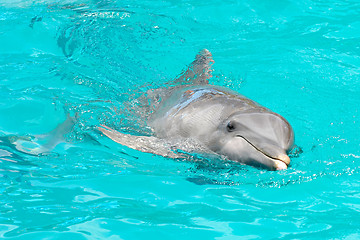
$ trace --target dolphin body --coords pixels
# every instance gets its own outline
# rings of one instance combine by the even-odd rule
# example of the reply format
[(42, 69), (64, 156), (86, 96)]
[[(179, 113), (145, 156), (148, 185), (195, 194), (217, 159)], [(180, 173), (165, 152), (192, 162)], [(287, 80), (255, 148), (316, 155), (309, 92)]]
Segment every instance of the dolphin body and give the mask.
[[(211, 76), (211, 63), (213, 62), (211, 54), (208, 50), (204, 49), (197, 55), (195, 60), (184, 73), (184, 74), (174, 81), (168, 89), (157, 89), (153, 91), (153, 98), (158, 98), (161, 91), (161, 101), (146, 123), (153, 129), (153, 136), (136, 136), (119, 132), (103, 125), (98, 129), (112, 140), (133, 149), (173, 158), (184, 157), (181, 153), (175, 150), (171, 143), (173, 139), (182, 140), (194, 139), (198, 144), (191, 150), (202, 152), (210, 152), (225, 156), (231, 160), (246, 164), (271, 170), (279, 170), (286, 169), (290, 162), (287, 152), (291, 149), (294, 143), (294, 134), (292, 128), (286, 119), (240, 94), (229, 89), (208, 84), (208, 80)], [(186, 151), (188, 149), (179, 149)]]

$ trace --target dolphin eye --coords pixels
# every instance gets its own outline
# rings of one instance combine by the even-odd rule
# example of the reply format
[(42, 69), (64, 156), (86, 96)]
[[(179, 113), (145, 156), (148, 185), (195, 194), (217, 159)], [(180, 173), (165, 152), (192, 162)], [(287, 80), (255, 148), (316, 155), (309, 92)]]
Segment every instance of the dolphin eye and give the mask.
[(234, 123), (230, 121), (227, 125), (226, 128), (228, 132), (231, 132), (235, 130), (235, 124)]

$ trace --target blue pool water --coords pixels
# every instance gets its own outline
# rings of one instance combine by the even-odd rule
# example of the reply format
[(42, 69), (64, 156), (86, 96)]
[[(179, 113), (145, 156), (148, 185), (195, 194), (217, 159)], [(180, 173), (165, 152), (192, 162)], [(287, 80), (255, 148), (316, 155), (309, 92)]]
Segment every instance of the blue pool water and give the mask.
[[(177, 1), (83, 0), (65, 1), (45, 0), (39, 1), (1, 0), (0, 8), (0, 239), (360, 239), (360, 110), (360, 5), (359, 1), (313, 0), (298, 1), (292, 0), (268, 1), (253, 0), (237, 1), (209, 1), (197, 0)], [(221, 161), (202, 159), (190, 161), (176, 161), (136, 151), (113, 143), (95, 131), (96, 125), (105, 124), (124, 132), (137, 133), (141, 130), (147, 132), (144, 122), (135, 117), (139, 112), (132, 100), (151, 87), (159, 87), (177, 76), (193, 60), (196, 53), (203, 48), (211, 50), (215, 62), (212, 83), (228, 87), (241, 93), (286, 117), (294, 128), (299, 154), (293, 152), (291, 168), (283, 171), (273, 172)], [(49, 145), (46, 135), (67, 119), (68, 114), (77, 118), (73, 128), (63, 127), (66, 136), (59, 135), (59, 141)]]

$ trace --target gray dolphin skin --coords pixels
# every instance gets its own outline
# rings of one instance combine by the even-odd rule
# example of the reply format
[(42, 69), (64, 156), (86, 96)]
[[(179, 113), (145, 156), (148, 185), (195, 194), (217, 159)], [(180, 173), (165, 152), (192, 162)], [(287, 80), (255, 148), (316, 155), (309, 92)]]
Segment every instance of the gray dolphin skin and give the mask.
[(229, 89), (208, 84), (208, 80), (211, 76), (211, 64), (213, 60), (210, 52), (204, 48), (197, 56), (195, 60), (184, 74), (177, 79), (167, 89), (155, 90), (153, 92), (162, 92), (161, 101), (147, 121), (148, 125), (153, 129), (153, 136), (137, 136), (121, 133), (103, 125), (97, 129), (116, 142), (131, 148), (171, 158), (184, 157), (174, 150), (171, 144), (173, 139), (182, 140), (193, 139), (201, 146), (198, 151), (212, 152), (224, 156), (230, 160), (236, 161), (245, 164), (272, 170), (279, 170), (286, 169), (290, 163), (287, 153), (292, 147), (294, 142), (294, 134), (291, 126), (282, 116)]

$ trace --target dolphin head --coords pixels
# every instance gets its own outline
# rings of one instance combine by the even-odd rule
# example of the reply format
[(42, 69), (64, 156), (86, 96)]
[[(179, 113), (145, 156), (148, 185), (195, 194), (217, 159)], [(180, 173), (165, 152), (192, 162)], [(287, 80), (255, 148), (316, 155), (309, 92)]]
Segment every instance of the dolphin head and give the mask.
[(255, 166), (262, 167), (272, 170), (279, 170), (286, 169), (290, 163), (290, 159), (287, 154), (287, 153), (294, 143), (294, 134), (291, 126), (284, 118), (277, 114), (266, 110), (266, 111), (241, 112), (233, 114), (220, 124), (218, 131), (220, 131), (222, 137), (221, 142), (218, 146), (217, 152), (226, 156), (232, 160)]

